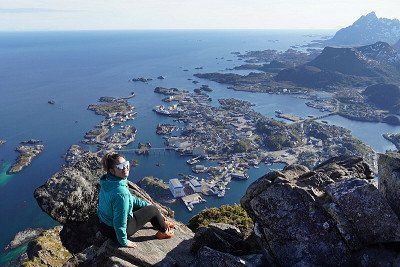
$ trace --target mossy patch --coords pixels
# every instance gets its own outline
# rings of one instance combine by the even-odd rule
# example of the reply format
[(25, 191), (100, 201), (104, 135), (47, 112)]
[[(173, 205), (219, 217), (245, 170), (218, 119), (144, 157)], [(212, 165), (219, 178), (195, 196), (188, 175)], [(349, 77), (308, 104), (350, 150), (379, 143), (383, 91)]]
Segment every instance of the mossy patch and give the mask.
[(190, 219), (188, 226), (192, 231), (196, 231), (200, 227), (207, 227), (211, 223), (225, 223), (233, 225), (239, 228), (244, 235), (248, 235), (251, 231), (253, 227), (253, 222), (244, 209), (239, 205), (223, 205), (218, 208), (214, 208), (206, 209), (202, 211), (198, 214)]

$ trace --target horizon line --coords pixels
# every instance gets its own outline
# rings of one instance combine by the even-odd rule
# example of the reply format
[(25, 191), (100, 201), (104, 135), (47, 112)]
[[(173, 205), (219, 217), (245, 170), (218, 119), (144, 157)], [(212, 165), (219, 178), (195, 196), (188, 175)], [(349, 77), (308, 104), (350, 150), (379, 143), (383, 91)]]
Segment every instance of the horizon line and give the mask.
[(245, 30), (254, 31), (269, 31), (267, 30), (276, 31), (333, 31), (337, 31), (339, 28), (317, 28), (319, 29), (313, 28), (151, 28), (147, 29), (137, 28), (128, 29), (120, 28), (113, 29), (49, 29), (15, 30), (0, 30), (0, 33), (6, 33), (21, 32), (19, 33), (28, 32), (73, 32), (96, 31), (247, 31)]

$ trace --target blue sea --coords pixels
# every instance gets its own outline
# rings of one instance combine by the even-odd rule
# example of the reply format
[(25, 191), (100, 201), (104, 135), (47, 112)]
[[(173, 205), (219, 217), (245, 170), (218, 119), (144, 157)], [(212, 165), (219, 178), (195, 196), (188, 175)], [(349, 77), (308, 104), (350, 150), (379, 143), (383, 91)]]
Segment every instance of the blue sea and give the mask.
[[(0, 32), (0, 138), (8, 142), (0, 147), (0, 247), (7, 245), (16, 233), (27, 228), (50, 227), (56, 223), (40, 210), (33, 196), (34, 189), (41, 185), (64, 164), (62, 156), (72, 144), (78, 144), (88, 130), (92, 129), (103, 118), (86, 109), (88, 105), (94, 103), (102, 96), (126, 96), (135, 91), (136, 97), (130, 100), (136, 109), (137, 117), (127, 123), (134, 125), (138, 130), (136, 141), (129, 147), (136, 147), (138, 142), (151, 142), (154, 147), (163, 147), (163, 139), (155, 133), (156, 124), (173, 121), (155, 114), (151, 108), (160, 104), (163, 96), (153, 93), (155, 86), (174, 87), (190, 90), (207, 83), (214, 90), (210, 95), (215, 106), (218, 98), (231, 97), (247, 100), (255, 104), (255, 110), (272, 117), (277, 109), (302, 116), (322, 114), (317, 110), (307, 107), (304, 100), (290, 96), (230, 91), (223, 85), (193, 77), (193, 73), (223, 71), (243, 63), (230, 52), (268, 49), (287, 50), (290, 46), (305, 44), (317, 38), (308, 34), (323, 36), (334, 32), (320, 31), (264, 31), (260, 30), (212, 31), (91, 31), (69, 32)], [(129, 180), (136, 181), (145, 176), (154, 176), (165, 180), (192, 173), (184, 158), (173, 152), (158, 152), (147, 156), (125, 155), (130, 159), (137, 159), (140, 165), (133, 170)], [(238, 202), (249, 184), (273, 168), (280, 169), (283, 165), (278, 164), (249, 170), (250, 180), (232, 183), (224, 198), (207, 197), (207, 202), (197, 206), (191, 213), (179, 202), (172, 204), (177, 219), (186, 222), (203, 208)], [(394, 149), (393, 145), (382, 138), (381, 134), (387, 132), (398, 132), (400, 128), (384, 124), (355, 122), (339, 117), (332, 117), (327, 121), (351, 129), (353, 134), (379, 151)], [(42, 140), (46, 150), (19, 174), (7, 175), (6, 171), (19, 155), (14, 151), (20, 142), (33, 138)], [(25, 248), (21, 248), (1, 255), (0, 265), (4, 263)], [(155, 80), (148, 83), (134, 83), (129, 80), (138, 76), (150, 77)], [(188, 78), (200, 81), (198, 85), (193, 84)], [(54, 100), (56, 105), (48, 105), (47, 100)], [(166, 76), (164, 80), (155, 79), (159, 75)], [(248, 71), (235, 71), (245, 75)], [(204, 67), (200, 71), (195, 67)]]

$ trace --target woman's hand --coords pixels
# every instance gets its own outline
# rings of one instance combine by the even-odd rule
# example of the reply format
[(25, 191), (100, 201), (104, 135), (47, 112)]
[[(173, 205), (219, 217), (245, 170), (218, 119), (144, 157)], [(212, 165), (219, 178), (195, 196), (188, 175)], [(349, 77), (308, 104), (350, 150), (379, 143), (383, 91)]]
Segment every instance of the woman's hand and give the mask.
[(137, 246), (137, 244), (136, 243), (129, 240), (128, 241), (127, 247), (132, 248), (136, 248)]

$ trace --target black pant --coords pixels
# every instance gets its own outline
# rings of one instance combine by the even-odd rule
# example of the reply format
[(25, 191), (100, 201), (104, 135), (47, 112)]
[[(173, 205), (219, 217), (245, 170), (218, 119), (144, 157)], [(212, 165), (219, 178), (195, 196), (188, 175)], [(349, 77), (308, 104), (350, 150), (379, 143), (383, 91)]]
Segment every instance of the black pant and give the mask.
[[(156, 206), (150, 205), (142, 208), (134, 212), (132, 218), (128, 218), (127, 227), (126, 232), (127, 230), (127, 237), (131, 236), (140, 229), (148, 222), (151, 222), (154, 228), (164, 233), (167, 229), (167, 226), (164, 220), (162, 215)], [(105, 236), (114, 240), (118, 242), (116, 234), (114, 228), (109, 226), (104, 223), (100, 221), (99, 229), (101, 233)]]

